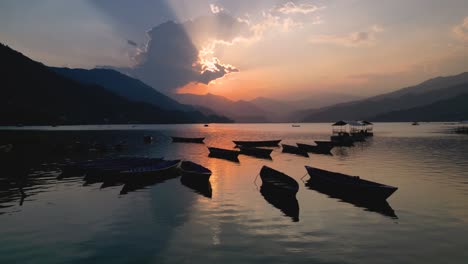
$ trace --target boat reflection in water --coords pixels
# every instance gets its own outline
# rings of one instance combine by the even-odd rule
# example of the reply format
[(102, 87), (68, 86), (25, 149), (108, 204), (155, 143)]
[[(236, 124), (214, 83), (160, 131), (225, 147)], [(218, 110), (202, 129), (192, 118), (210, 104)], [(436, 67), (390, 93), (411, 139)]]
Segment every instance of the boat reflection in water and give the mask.
[(208, 198), (212, 198), (212, 189), (211, 184), (209, 180), (194, 180), (189, 178), (191, 177), (183, 176), (181, 178), (181, 184), (193, 190), (195, 193), (199, 194)]
[(162, 183), (168, 180), (173, 179), (179, 177), (179, 175), (174, 173), (166, 173), (168, 174), (157, 176), (159, 177), (148, 177), (137, 179), (126, 181), (121, 190), (120, 193), (122, 195), (129, 194), (127, 193), (132, 192)]
[(309, 189), (314, 190), (320, 193), (328, 195), (329, 197), (338, 199), (344, 202), (349, 203), (357, 207), (362, 208), (367, 211), (375, 212), (390, 218), (394, 219), (398, 219), (398, 218), (393, 209), (387, 201), (378, 199), (374, 200), (368, 199), (363, 199), (349, 194), (347, 195), (336, 191), (323, 185), (319, 184), (315, 181), (313, 179), (309, 179), (305, 184)]
[(260, 187), (260, 191), (265, 200), (276, 208), (280, 209), (284, 214), (289, 217), (295, 222), (299, 222), (299, 205), (295, 195), (292, 195), (288, 193), (280, 192), (273, 188), (267, 186), (264, 184)]

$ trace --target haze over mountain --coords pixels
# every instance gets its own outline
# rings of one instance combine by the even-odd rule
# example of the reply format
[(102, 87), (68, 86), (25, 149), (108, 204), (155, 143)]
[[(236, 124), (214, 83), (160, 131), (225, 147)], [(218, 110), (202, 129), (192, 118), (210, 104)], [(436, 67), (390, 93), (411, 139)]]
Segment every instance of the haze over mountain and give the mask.
[(189, 94), (177, 94), (173, 96), (180, 102), (193, 105), (197, 107), (202, 111), (213, 111), (218, 114), (225, 116), (237, 122), (269, 122), (268, 115), (269, 114), (264, 111), (250, 102), (241, 100), (239, 101), (234, 101), (218, 95), (210, 94), (203, 95)]
[(0, 43), (0, 56), (2, 60), (0, 67), (2, 74), (2, 86), (0, 100), (0, 124), (5, 125), (25, 124), (29, 125), (64, 124), (95, 124), (110, 123), (114, 124), (125, 123), (179, 123), (208, 122), (212, 120), (223, 121), (229, 121), (224, 118), (215, 117), (209, 118), (198, 112), (167, 111), (146, 103), (129, 101), (97, 85), (86, 85), (62, 76), (54, 72), (49, 68), (28, 58), (20, 53)]
[(468, 92), (468, 73), (463, 73), (458, 75), (445, 77), (439, 77), (429, 80), (418, 85), (401, 89), (397, 91), (353, 102), (340, 104), (322, 109), (314, 109), (298, 112), (297, 114), (303, 117), (302, 121), (309, 122), (334, 121), (342, 119), (352, 120), (365, 119), (372, 119), (376, 116), (390, 112), (413, 108), (431, 104), (441, 100), (447, 99)]

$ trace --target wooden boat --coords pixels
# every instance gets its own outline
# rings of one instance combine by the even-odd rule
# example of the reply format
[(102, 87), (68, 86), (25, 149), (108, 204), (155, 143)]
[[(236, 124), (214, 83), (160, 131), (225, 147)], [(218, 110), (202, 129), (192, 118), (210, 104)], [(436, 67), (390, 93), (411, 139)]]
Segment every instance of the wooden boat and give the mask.
[(318, 154), (331, 154), (331, 149), (335, 146), (333, 145), (311, 145), (299, 143), (296, 143), (297, 146), (301, 149), (307, 152), (310, 152)]
[(335, 146), (334, 142), (330, 141), (314, 141), (317, 146), (321, 146), (326, 147)]
[(293, 124), (292, 127), (300, 127), (302, 126), (298, 125)]
[(133, 176), (126, 179), (130, 180), (138, 180), (146, 176), (156, 176), (161, 174), (165, 174), (167, 175), (177, 171), (181, 163), (181, 160), (172, 160), (166, 161), (164, 160), (152, 165), (134, 167), (130, 169), (122, 170), (119, 172), (119, 176), (125, 176), (131, 175)]
[(339, 195), (351, 197), (362, 200), (385, 200), (395, 192), (399, 188), (361, 179), (357, 176), (351, 176), (339, 173), (324, 170), (308, 166), (305, 167), (313, 183), (321, 186), (325, 189), (331, 190)]
[(240, 151), (230, 150), (212, 147), (208, 147), (210, 153), (209, 156), (212, 157), (226, 159), (237, 162), (239, 161), (238, 158), (239, 153), (240, 155)]
[(263, 166), (260, 172), (260, 176), (262, 180), (262, 185), (270, 191), (273, 192), (278, 192), (286, 194), (294, 195), (298, 192), (299, 188), (298, 183), (294, 179), (287, 175), (283, 173), (273, 169), (267, 166)]
[(283, 149), (282, 150), (283, 153), (288, 153), (302, 156), (307, 157), (309, 157), (308, 153), (304, 150), (296, 146), (289, 145), (285, 144), (282, 144)]
[(232, 141), (237, 145), (235, 146), (253, 147), (275, 147), (279, 145), (279, 142), (282, 140), (269, 140), (267, 141)]
[(182, 177), (186, 177), (190, 179), (191, 180), (202, 181), (208, 181), (212, 173), (209, 169), (198, 164), (190, 161), (183, 161), (180, 166), (180, 170), (182, 174)]
[(419, 123), (417, 122), (413, 122), (412, 125), (415, 126), (419, 125)]
[(207, 124), (205, 124), (204, 127), (209, 127), (209, 125)]
[(170, 137), (172, 138), (172, 142), (181, 143), (205, 143), (203, 142), (205, 138), (196, 138), (178, 137)]
[(267, 149), (252, 147), (240, 146), (240, 154), (257, 157), (264, 158), (270, 158), (271, 160), (271, 151), (272, 153), (273, 149)]

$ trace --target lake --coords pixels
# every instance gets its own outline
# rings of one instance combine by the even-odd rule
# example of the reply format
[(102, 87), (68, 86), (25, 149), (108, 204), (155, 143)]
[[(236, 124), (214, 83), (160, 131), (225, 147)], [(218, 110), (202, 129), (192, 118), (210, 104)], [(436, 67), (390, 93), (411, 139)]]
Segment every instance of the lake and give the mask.
[[(422, 123), (418, 126), (402, 123), (379, 123), (374, 126), (375, 137), (349, 148), (334, 148), (331, 155), (311, 154), (309, 158), (282, 153), (280, 148), (274, 148), (271, 161), (241, 155), (239, 163), (208, 157), (208, 146), (233, 149), (232, 140), (253, 140), (282, 139), (285, 144), (306, 143), (312, 144), (314, 140), (328, 140), (331, 132), (330, 124), (301, 124), (300, 128), (287, 124), (210, 124), (209, 128), (202, 125), (142, 125), (14, 128), (5, 127), (0, 130), (0, 144), (14, 143), (15, 159), (0, 176), (0, 263), (310, 263), (468, 263), (468, 136), (449, 133), (450, 125), (439, 123)], [(100, 183), (85, 183), (82, 177), (58, 179), (60, 165), (67, 159), (75, 160), (120, 155), (138, 155), (191, 160), (211, 169), (210, 186), (196, 187), (181, 183), (179, 177), (122, 192), (123, 185), (104, 186)], [(374, 207), (347, 202), (309, 188), (304, 165), (310, 165), (398, 187), (385, 206)], [(263, 164), (281, 171), (297, 180), (300, 187), (297, 195), (298, 215), (292, 215), (287, 205), (281, 209), (260, 192), (261, 180), (257, 176)], [(76, 142), (111, 144), (125, 140), (126, 146), (122, 152), (57, 154), (54, 147)], [(205, 144), (186, 144), (172, 143), (169, 136), (206, 137)], [(152, 135), (155, 139), (152, 145), (143, 143), (143, 135)]]

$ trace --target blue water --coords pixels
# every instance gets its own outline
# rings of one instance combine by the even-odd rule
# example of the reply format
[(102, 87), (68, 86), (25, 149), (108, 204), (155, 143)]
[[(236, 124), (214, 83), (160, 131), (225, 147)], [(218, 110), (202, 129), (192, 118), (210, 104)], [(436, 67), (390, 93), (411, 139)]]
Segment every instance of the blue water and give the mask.
[[(273, 151), (271, 161), (241, 155), (238, 163), (208, 157), (207, 146), (234, 148), (232, 140), (283, 139), (282, 144), (310, 143), (318, 139), (328, 139), (330, 132), (329, 124), (302, 124), (298, 129), (288, 124), (238, 124), (183, 125), (44, 127), (2, 128), (0, 143), (21, 142), (29, 156), (17, 170), (0, 174), (0, 263), (301, 263), (468, 263), (468, 136), (449, 133), (450, 126), (442, 123), (422, 123), (419, 127), (405, 123), (375, 124), (375, 136), (366, 142), (351, 148), (335, 148), (332, 156), (311, 154), (310, 159), (281, 152), (281, 147)], [(101, 183), (85, 185), (82, 177), (56, 179), (60, 172), (58, 164), (66, 158), (75, 159), (118, 155), (142, 155), (172, 159), (189, 159), (210, 168), (213, 172), (210, 182), (212, 191), (210, 196), (205, 190), (196, 190), (181, 184), (179, 177), (121, 195), (122, 185), (102, 188)], [(389, 209), (362, 207), (330, 197), (307, 187), (304, 164), (348, 174), (394, 186), (400, 188), (388, 200)], [(255, 178), (264, 164), (296, 178), (300, 186), (297, 196), (299, 207), (298, 222), (270, 203), (260, 192), (261, 180)], [(51, 155), (46, 147), (59, 142), (100, 142), (113, 143), (123, 140), (128, 143), (123, 152), (100, 154), (69, 154)], [(171, 143), (170, 135), (206, 137), (205, 145)], [(149, 146), (143, 143), (143, 135), (152, 135), (156, 141)], [(14, 179), (22, 174), (20, 181)], [(20, 189), (25, 193), (23, 200)]]

